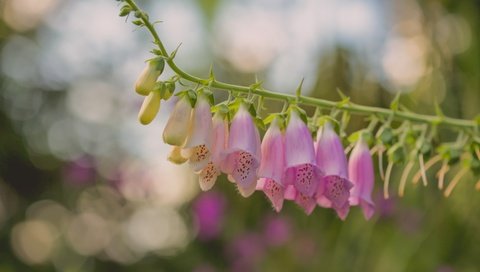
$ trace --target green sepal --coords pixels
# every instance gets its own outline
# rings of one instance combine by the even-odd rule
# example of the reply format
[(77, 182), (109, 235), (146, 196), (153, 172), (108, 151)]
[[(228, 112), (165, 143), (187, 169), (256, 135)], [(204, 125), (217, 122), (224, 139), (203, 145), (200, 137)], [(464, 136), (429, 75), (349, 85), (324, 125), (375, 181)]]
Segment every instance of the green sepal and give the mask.
[[(256, 110), (254, 104), (250, 102), (244, 101), (244, 102), (247, 106), (248, 111), (252, 116), (252, 117), (256, 118), (257, 116)], [(263, 121), (262, 122), (263, 124)]]
[(424, 142), (420, 148), (419, 151), (421, 154), (426, 155), (430, 154), (432, 150), (432, 146), (433, 147), (431, 143), (429, 142)]
[(306, 113), (305, 110), (304, 110), (297, 105), (295, 104), (291, 104), (293, 105), (290, 105), (287, 111), (288, 113), (287, 124), (290, 120), (290, 115), (292, 111), (296, 111), (301, 119), (305, 124), (308, 124), (308, 118)]
[(143, 26), (144, 24), (142, 20), (138, 19), (137, 20), (133, 20), (132, 23), (137, 26)]
[(340, 127), (340, 123), (335, 119), (328, 115), (325, 115), (318, 118), (317, 117), (316, 124), (318, 126), (323, 126), (326, 122), (330, 122), (332, 124), (336, 127), (338, 128)]
[(253, 120), (254, 122), (258, 129), (259, 128), (263, 130), (266, 130), (266, 127), (262, 119), (258, 117), (253, 117)]
[(136, 10), (134, 14), (135, 17), (137, 18), (141, 18), (142, 16), (142, 12), (140, 10)]
[(175, 96), (179, 97), (181, 99), (185, 98), (188, 99), (193, 109), (195, 106), (197, 100), (197, 96), (196, 92), (191, 89), (187, 89), (177, 93)]
[(164, 82), (158, 81), (155, 86), (155, 90), (158, 90), (160, 93), (162, 99), (164, 100), (168, 100), (173, 94), (175, 88), (175, 84), (172, 82)]
[(389, 148), (387, 152), (388, 160), (391, 162), (396, 163), (403, 162), (406, 156), (404, 148), (402, 144), (398, 143)]
[(250, 85), (249, 88), (252, 90), (263, 89), (262, 87), (263, 81), (256, 81), (256, 82)]
[(460, 149), (451, 144), (446, 143), (441, 145), (437, 148), (437, 151), (441, 157), (445, 160), (447, 160), (450, 165), (457, 163), (459, 161), (461, 153)]
[(173, 94), (175, 90), (175, 84), (174, 82), (167, 81), (164, 85), (164, 92), (163, 96), (162, 96), (164, 100), (168, 100)]
[(373, 136), (371, 132), (365, 129), (363, 129), (358, 131), (357, 131), (348, 136), (347, 140), (348, 140), (349, 143), (355, 143), (361, 139), (369, 146), (373, 144)]
[(265, 118), (263, 119), (263, 123), (266, 125), (270, 124), (276, 120), (281, 130), (285, 129), (285, 115), (281, 113), (272, 113)]
[(122, 7), (120, 10), (119, 16), (121, 17), (125, 17), (125, 16), (129, 15), (132, 10), (131, 6), (127, 4), (123, 6)]
[(158, 56), (163, 56), (163, 54), (161, 50), (157, 49), (152, 49), (150, 52)]
[(218, 113), (222, 115), (222, 116), (226, 116), (228, 115), (230, 111), (229, 107), (226, 102), (223, 102), (213, 106), (211, 110), (212, 110), (213, 113)]
[(395, 136), (392, 128), (388, 127), (385, 127), (379, 137), (380, 142), (385, 145), (390, 145), (394, 142), (395, 138)]
[(208, 101), (211, 106), (215, 104), (213, 92), (210, 89), (206, 88), (202, 88), (197, 91), (199, 95), (202, 95), (206, 97)]
[(160, 73), (160, 74), (163, 73), (165, 66), (165, 60), (162, 58), (164, 57), (154, 57), (156, 58), (152, 58), (148, 60), (147, 60), (149, 67)]
[(473, 155), (470, 164), (470, 168), (474, 174), (475, 175), (477, 176), (480, 175), (480, 160), (474, 156)]
[(350, 103), (350, 97), (346, 96), (338, 87), (336, 90), (339, 95), (341, 99), (341, 100), (336, 103), (336, 107), (340, 109), (344, 107), (346, 105)]
[(195, 105), (197, 100), (197, 96), (196, 92), (190, 89), (190, 90), (187, 91), (187, 96), (189, 100), (192, 107), (192, 108), (196, 106)]
[(410, 146), (415, 146), (416, 143), (418, 139), (418, 133), (413, 130), (409, 130), (406, 135), (405, 138), (405, 143), (409, 145)]

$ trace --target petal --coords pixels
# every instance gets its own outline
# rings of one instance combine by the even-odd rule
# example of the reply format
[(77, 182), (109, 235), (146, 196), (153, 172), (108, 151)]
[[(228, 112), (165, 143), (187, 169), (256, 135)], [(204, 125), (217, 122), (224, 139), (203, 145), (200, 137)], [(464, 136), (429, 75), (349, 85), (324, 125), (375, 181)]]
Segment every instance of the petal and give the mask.
[(264, 182), (263, 190), (266, 196), (267, 196), (276, 212), (282, 211), (281, 210), (283, 205), (284, 195), (284, 188), (276, 182), (274, 180), (266, 178), (261, 178), (260, 180), (263, 184)]
[(247, 111), (246, 106), (242, 104), (233, 119), (230, 128), (227, 153), (235, 152), (241, 150), (249, 153), (253, 155), (258, 162), (260, 159), (260, 136), (258, 131), (249, 112)]
[(362, 208), (365, 219), (368, 220), (373, 216), (374, 212), (374, 206), (373, 202), (369, 201), (361, 200), (360, 203), (361, 208)]
[(317, 204), (322, 207), (325, 208), (332, 208), (332, 202), (322, 194), (320, 196), (317, 192), (316, 200)]
[(306, 214), (309, 215), (312, 213), (316, 205), (315, 199), (304, 194), (300, 193), (298, 193), (295, 199), (295, 203), (302, 207)]
[(322, 128), (320, 128), (317, 134), (316, 151), (316, 161), (319, 168), (327, 175), (337, 175), (348, 179), (347, 159), (344, 150), (343, 146), (340, 139), (333, 129), (330, 123), (326, 122)]
[(346, 205), (349, 205), (350, 189), (352, 188), (352, 184), (348, 180), (338, 176), (331, 175), (323, 177), (322, 181), (322, 185), (324, 187), (322, 195), (331, 202), (331, 204), (334, 209), (338, 209), (342, 208)]
[(191, 130), (185, 144), (185, 148), (190, 148), (201, 145), (205, 145), (207, 149), (210, 149), (213, 137), (212, 128), (212, 118), (210, 105), (206, 97), (202, 95), (199, 95), (194, 110), (193, 108)]
[(284, 192), (284, 199), (289, 200), (295, 200), (295, 199), (297, 195), (297, 191), (294, 187), (293, 185), (287, 185)]
[(192, 121), (192, 108), (190, 103), (187, 98), (181, 98), (176, 104), (170, 116), (163, 133), (163, 139), (165, 143), (172, 145), (179, 146), (183, 146), (186, 140), (190, 130)]
[(251, 195), (255, 191), (256, 185), (257, 177), (256, 173), (258, 168), (258, 162), (253, 155), (247, 152), (243, 151), (236, 151), (236, 152), (229, 154), (227, 160), (232, 161), (233, 170), (229, 173), (229, 179), (233, 180), (237, 185), (238, 189), (240, 193), (243, 197), (247, 197)]
[(293, 184), (296, 190), (305, 195), (310, 196), (314, 195), (316, 192), (318, 184), (322, 176), (321, 172), (316, 165), (307, 163), (287, 168), (285, 172), (285, 184)]
[[(200, 145), (192, 148), (188, 149), (185, 155), (189, 160), (189, 164), (190, 164), (194, 172), (196, 172), (200, 171), (207, 166), (207, 164), (211, 161), (210, 159), (211, 155), (209, 151), (206, 146), (207, 145)], [(184, 154), (183, 152), (182, 155)]]
[(212, 156), (211, 155), (212, 160), (216, 165), (220, 165), (224, 160), (224, 153), (226, 149), (228, 141), (228, 122), (225, 117), (218, 113), (216, 113), (213, 118), (213, 142), (211, 150)]
[(181, 147), (177, 146), (173, 146), (172, 150), (169, 155), (168, 158), (169, 161), (176, 164), (181, 164), (185, 163), (188, 159), (183, 156), (181, 151), (182, 151)]
[(202, 191), (207, 191), (211, 189), (214, 185), (220, 173), (219, 169), (211, 162), (199, 173), (199, 184)]
[(307, 126), (301, 119), (296, 111), (291, 111), (290, 119), (285, 132), (285, 154), (286, 166), (289, 167), (301, 164), (316, 164), (315, 158), (315, 154), (312, 136)]
[(343, 221), (345, 220), (348, 215), (350, 207), (348, 203), (347, 202), (344, 206), (339, 208), (335, 208), (335, 210), (339, 218)]
[(261, 161), (260, 166), (258, 172), (258, 176), (268, 178), (273, 180), (281, 185), (283, 184), (282, 177), (283, 179), (283, 172), (285, 167), (284, 154), (284, 142), (282, 133), (279, 128), (276, 119), (270, 126), (265, 135), (261, 144)]

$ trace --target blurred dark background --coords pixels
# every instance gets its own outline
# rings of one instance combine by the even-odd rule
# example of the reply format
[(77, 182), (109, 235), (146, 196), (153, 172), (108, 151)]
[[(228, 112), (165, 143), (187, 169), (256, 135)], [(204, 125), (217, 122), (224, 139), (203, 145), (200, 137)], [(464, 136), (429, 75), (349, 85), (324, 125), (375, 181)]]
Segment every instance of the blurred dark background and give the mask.
[[(223, 176), (212, 192), (202, 193), (188, 166), (171, 165), (166, 159), (169, 148), (162, 143), (161, 134), (172, 103), (163, 103), (159, 118), (147, 128), (135, 120), (142, 99), (133, 92), (133, 84), (152, 48), (150, 35), (118, 17), (119, 3), (112, 0), (1, 0), (0, 5), (0, 271), (401, 271), (480, 271), (480, 193), (474, 189), (478, 178), (468, 173), (448, 199), (436, 188), (434, 170), (429, 172), (430, 187), (415, 186), (408, 182), (405, 198), (397, 198), (396, 192), (403, 165), (393, 168), (392, 199), (383, 200), (379, 177), (374, 195), (377, 210), (373, 220), (366, 222), (358, 208), (354, 208), (345, 222), (341, 222), (331, 210), (317, 209), (308, 217), (292, 203), (288, 203), (280, 214), (274, 213), (265, 197), (260, 192), (244, 200)], [(402, 103), (418, 113), (433, 114), (437, 102), (447, 116), (472, 119), (480, 112), (480, 1), (350, 0), (203, 0), (155, 1), (139, 1), (153, 20), (163, 20), (156, 27), (169, 50), (182, 43), (176, 60), (181, 67), (195, 75), (206, 76), (211, 63), (220, 80), (248, 85), (258, 76), (267, 88), (283, 92), (292, 92), (304, 76), (304, 92), (314, 96), (338, 100), (337, 87), (359, 104), (387, 107), (397, 92), (403, 92)], [(354, 118), (347, 131), (353, 131), (365, 125), (361, 118)], [(278, 110), (281, 105), (269, 103), (269, 110)], [(457, 170), (454, 166), (447, 176), (447, 183)], [(168, 70), (162, 77), (172, 76)]]

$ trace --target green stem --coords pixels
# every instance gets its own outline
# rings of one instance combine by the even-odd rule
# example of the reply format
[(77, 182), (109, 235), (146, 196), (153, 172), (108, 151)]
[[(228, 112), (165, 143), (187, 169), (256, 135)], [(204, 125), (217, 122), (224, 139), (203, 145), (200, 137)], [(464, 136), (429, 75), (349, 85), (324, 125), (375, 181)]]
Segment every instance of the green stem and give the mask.
[(299, 95), (298, 98), (296, 95), (273, 92), (262, 88), (253, 88), (245, 86), (231, 84), (215, 80), (211, 81), (189, 74), (178, 67), (172, 58), (168, 57), (169, 55), (153, 25), (149, 20), (146, 15), (137, 5), (134, 0), (124, 0), (131, 6), (134, 11), (141, 11), (140, 18), (153, 37), (162, 55), (167, 57), (166, 62), (177, 75), (184, 79), (194, 83), (205, 85), (208, 81), (211, 87), (221, 89), (244, 93), (256, 94), (267, 98), (286, 101), (297, 101), (302, 104), (307, 105), (331, 109), (336, 108), (353, 113), (358, 114), (369, 115), (373, 114), (378, 116), (389, 117), (399, 120), (407, 120), (416, 122), (427, 123), (434, 125), (440, 124), (450, 126), (466, 129), (474, 129), (477, 125), (474, 121), (454, 118), (429, 115), (425, 115), (402, 111), (395, 111), (388, 109), (361, 105), (350, 102), (346, 103), (335, 102), (322, 99)]

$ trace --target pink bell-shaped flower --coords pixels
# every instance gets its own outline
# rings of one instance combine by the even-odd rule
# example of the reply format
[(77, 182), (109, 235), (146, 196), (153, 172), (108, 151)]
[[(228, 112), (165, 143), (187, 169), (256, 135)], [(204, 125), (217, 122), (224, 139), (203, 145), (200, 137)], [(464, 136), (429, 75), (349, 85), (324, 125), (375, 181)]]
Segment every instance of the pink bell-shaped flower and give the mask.
[(318, 184), (323, 175), (322, 171), (318, 167), (316, 163), (314, 146), (311, 134), (307, 126), (300, 117), (296, 110), (291, 110), (290, 119), (287, 125), (285, 133), (285, 156), (286, 168), (284, 173), (285, 177), (284, 181), (285, 185), (293, 185), (295, 192), (295, 202), (304, 208), (307, 214), (312, 212), (311, 203), (315, 204), (314, 196), (317, 190)]
[(183, 147), (182, 157), (187, 158), (195, 173), (201, 171), (210, 161), (213, 135), (212, 130), (212, 119), (211, 108), (207, 97), (202, 94), (198, 94), (196, 103), (192, 115), (192, 122), (189, 130), (189, 134)]
[(255, 125), (252, 117), (248, 111), (246, 105), (242, 103), (239, 108), (232, 121), (229, 134), (228, 143), (228, 147), (225, 153), (225, 160), (223, 164), (223, 171), (227, 174), (230, 181), (235, 182), (240, 193), (244, 197), (248, 197), (255, 191), (257, 180), (257, 172), (260, 162), (260, 136), (257, 128)]
[(316, 198), (318, 205), (328, 208), (333, 208), (341, 219), (344, 220), (348, 214), (349, 210), (349, 205), (350, 189), (352, 188), (352, 184), (348, 179), (347, 161), (342, 144), (340, 139), (333, 129), (330, 123), (326, 122), (319, 130), (317, 134), (316, 151), (316, 160), (318, 167), (322, 170), (325, 175), (322, 179), (318, 188)]
[(351, 182), (353, 182), (353, 186), (350, 192), (350, 196), (349, 201), (352, 206), (360, 205), (364, 213), (364, 217), (368, 220), (373, 216), (374, 210), (374, 204), (371, 197), (374, 185), (374, 171), (372, 159), (368, 146), (361, 138), (356, 144), (349, 158), (348, 171)]
[(258, 173), (259, 181), (258, 179), (257, 189), (262, 190), (271, 202), (274, 209), (278, 212), (282, 209), (284, 196), (283, 172), (285, 168), (285, 159), (284, 136), (279, 126), (279, 121), (277, 116), (272, 122), (263, 139), (261, 146), (261, 161)]
[(224, 153), (227, 146), (228, 138), (228, 122), (223, 114), (216, 112), (213, 118), (213, 143), (211, 149), (211, 153), (210, 160), (207, 165), (203, 168), (199, 174), (199, 180), (200, 188), (204, 191), (210, 190), (214, 185), (218, 177), (221, 173), (221, 165), (224, 159)]

